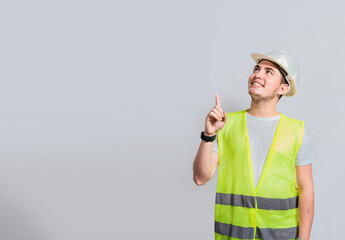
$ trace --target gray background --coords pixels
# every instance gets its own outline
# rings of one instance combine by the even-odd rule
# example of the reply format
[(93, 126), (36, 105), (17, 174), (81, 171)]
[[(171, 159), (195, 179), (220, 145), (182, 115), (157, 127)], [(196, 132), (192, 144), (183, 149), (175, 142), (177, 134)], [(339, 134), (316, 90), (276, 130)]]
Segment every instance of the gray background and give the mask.
[(107, 1), (68, 0), (51, 1), (35, 0), (19, 1), (0, 1), (0, 206), (0, 240), (144, 239), (213, 239), (214, 204), (217, 174), (205, 185), (197, 187), (192, 180), (192, 164), (200, 143), (200, 133), (204, 128), (205, 117), (215, 104), (215, 92), (219, 93), (223, 110), (227, 112), (238, 111), (249, 107), (250, 97), (247, 92), (247, 80), (254, 65), (249, 53), (285, 49), (301, 64), (301, 80), (295, 96), (281, 99), (276, 110), (294, 118), (304, 120), (310, 137), (316, 161), (313, 165), (315, 192), (315, 215), (311, 239), (338, 239), (343, 235), (344, 213), (343, 172), (344, 166), (344, 94), (345, 18), (341, 1), (163, 1)]

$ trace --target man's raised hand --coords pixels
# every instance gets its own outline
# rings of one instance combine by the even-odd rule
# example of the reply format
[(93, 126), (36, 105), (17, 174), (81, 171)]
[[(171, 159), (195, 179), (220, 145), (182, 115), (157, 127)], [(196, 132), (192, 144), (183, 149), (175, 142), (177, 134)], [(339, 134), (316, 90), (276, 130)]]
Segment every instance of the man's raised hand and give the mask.
[(216, 132), (217, 132), (224, 127), (225, 123), (226, 123), (227, 117), (226, 113), (222, 110), (220, 100), (218, 93), (215, 94), (216, 100), (216, 104), (212, 110), (209, 113), (206, 118), (205, 125), (205, 129), (204, 134), (208, 136), (211, 136), (216, 134)]

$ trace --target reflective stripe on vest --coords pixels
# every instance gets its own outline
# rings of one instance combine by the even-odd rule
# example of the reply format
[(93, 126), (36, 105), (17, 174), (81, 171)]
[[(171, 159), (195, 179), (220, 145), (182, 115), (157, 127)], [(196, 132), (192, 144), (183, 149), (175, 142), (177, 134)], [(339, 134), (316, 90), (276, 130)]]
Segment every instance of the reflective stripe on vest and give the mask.
[(260, 239), (264, 240), (281, 239), (292, 239), (297, 238), (299, 221), (298, 214), (298, 189), (296, 185), (295, 159), (303, 137), (304, 121), (293, 119), (281, 114), (259, 181), (256, 188), (254, 184), (253, 170), (246, 121), (246, 110), (235, 112), (227, 113), (227, 124), (217, 132), (219, 168), (215, 206), (215, 240), (247, 239)]
[(285, 240), (294, 239), (298, 237), (299, 229), (299, 227), (285, 228), (281, 229), (277, 228), (258, 228), (256, 229), (256, 233), (253, 228), (249, 227), (242, 227), (229, 224), (226, 224), (215, 221), (215, 232), (222, 235), (240, 239), (253, 239), (254, 237), (254, 232), (255, 232), (255, 238), (268, 239), (274, 239)]
[[(274, 210), (286, 210), (296, 208), (298, 207), (298, 196), (294, 197), (285, 199), (271, 198), (256, 197), (257, 203), (257, 208), (261, 209)], [(216, 194), (216, 204), (228, 205), (244, 207), (251, 208), (255, 208), (255, 197), (251, 196), (239, 195), (235, 194), (217, 193)]]

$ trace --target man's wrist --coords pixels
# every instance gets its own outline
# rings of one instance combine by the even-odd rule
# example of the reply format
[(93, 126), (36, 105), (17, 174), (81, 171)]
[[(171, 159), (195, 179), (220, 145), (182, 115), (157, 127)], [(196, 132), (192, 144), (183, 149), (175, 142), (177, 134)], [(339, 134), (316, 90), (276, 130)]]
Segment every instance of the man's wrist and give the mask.
[(306, 239), (298, 237), (297, 240), (306, 240)]
[(215, 133), (208, 133), (205, 129), (204, 134), (206, 136), (207, 136), (211, 137), (217, 134)]
[(204, 134), (204, 131), (202, 131), (200, 136), (203, 141), (208, 142), (212, 142), (216, 139), (216, 135), (215, 134), (212, 136), (208, 136)]

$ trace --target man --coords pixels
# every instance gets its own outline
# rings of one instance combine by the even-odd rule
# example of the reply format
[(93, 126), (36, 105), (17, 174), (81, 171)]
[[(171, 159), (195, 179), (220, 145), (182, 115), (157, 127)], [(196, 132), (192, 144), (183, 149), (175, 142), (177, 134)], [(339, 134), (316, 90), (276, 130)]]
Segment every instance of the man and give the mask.
[(251, 54), (256, 63), (248, 82), (248, 92), (252, 99), (250, 108), (245, 110), (231, 113), (226, 113), (222, 110), (219, 96), (216, 92), (216, 104), (206, 117), (205, 130), (201, 134), (202, 140), (193, 164), (193, 179), (198, 186), (202, 185), (210, 180), (219, 166), (215, 211), (215, 240), (248, 239), (278, 240), (297, 239), (309, 240), (314, 212), (314, 195), (312, 175), (312, 163), (314, 159), (306, 130), (303, 121), (288, 117), (276, 111), (276, 104), (282, 96), (293, 96), (296, 91), (296, 84), (299, 80), (299, 66), (284, 50), (270, 52), (266, 54), (255, 53)]

